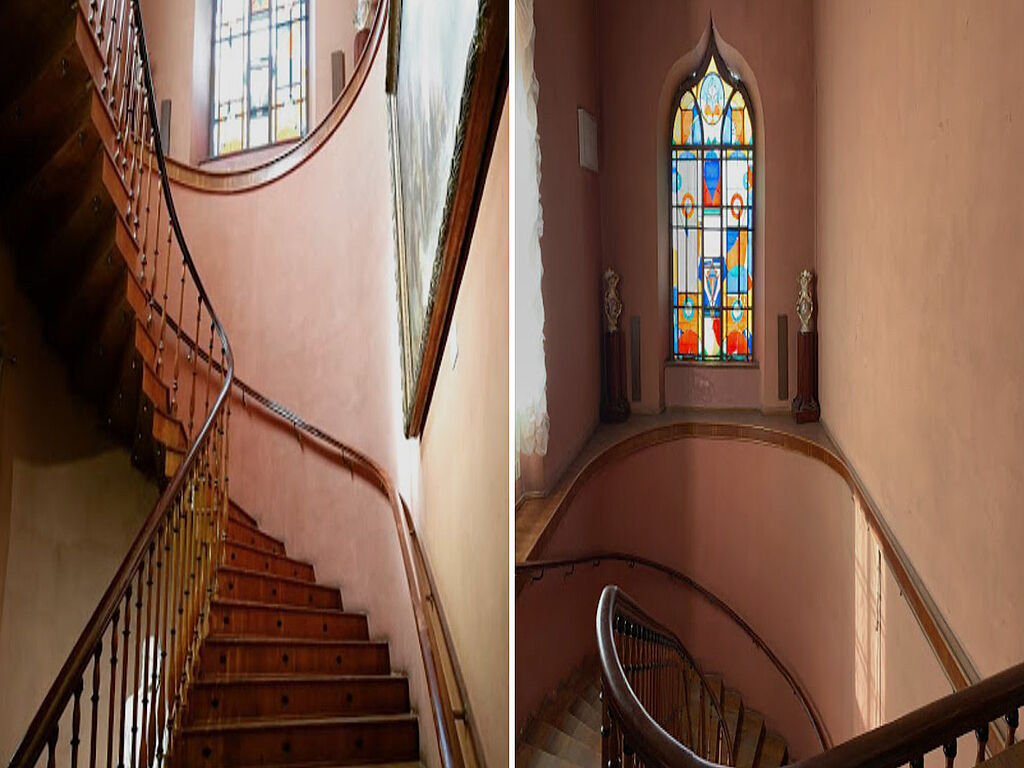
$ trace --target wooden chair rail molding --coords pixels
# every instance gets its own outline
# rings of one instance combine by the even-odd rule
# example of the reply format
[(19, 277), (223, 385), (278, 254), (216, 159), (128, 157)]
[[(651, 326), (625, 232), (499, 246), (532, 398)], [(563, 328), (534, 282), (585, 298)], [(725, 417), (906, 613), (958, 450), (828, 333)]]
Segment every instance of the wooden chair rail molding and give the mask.
[(597, 567), (606, 562), (624, 563), (631, 568), (638, 566), (662, 573), (675, 582), (695, 592), (703, 599), (721, 612), (742, 630), (773, 665), (799, 700), (823, 750), (831, 748), (833, 744), (816, 706), (805, 688), (768, 645), (740, 615), (719, 597), (686, 574), (653, 560), (619, 552), (601, 552), (588, 555), (561, 559), (531, 561), (516, 565), (516, 576), (522, 578), (522, 583), (517, 585), (517, 594), (535, 582), (540, 581), (548, 570), (558, 570), (568, 575), (575, 574), (577, 566)]
[[(187, 694), (195, 652), (203, 636), (215, 563), (220, 557), (221, 533), (227, 524), (229, 394), (235, 370), (230, 343), (205, 290), (182, 233), (172, 196), (158, 130), (158, 119), (139, 0), (97, 0), (77, 8), (86, 21), (77, 28), (102, 61), (99, 94), (118, 131), (113, 147), (105, 147), (128, 194), (121, 221), (138, 249), (140, 282), (150, 314), (145, 326), (158, 348), (155, 373), (165, 382), (174, 375), (169, 416), (184, 419), (185, 405), (174, 398), (191, 383), (188, 406), (189, 429), (183, 458), (131, 546), (31, 722), (10, 763), (13, 768), (33, 767), (46, 750), (48, 766), (56, 766), (59, 739), (70, 747), (70, 765), (77, 765), (82, 737), (82, 696), (88, 683), (91, 704), (88, 747), (90, 764), (96, 764), (99, 737), (106, 736), (108, 766), (118, 741), (119, 763), (123, 763), (126, 737), (133, 750), (161, 758), (169, 744)], [(195, 341), (182, 357), (182, 333), (168, 332), (167, 320), (177, 308), (176, 329), (195, 313)], [(134, 658), (133, 699), (140, 686), (149, 691), (141, 709), (129, 700), (128, 667)], [(170, 265), (174, 246), (180, 251), (181, 273), (169, 302)], [(101, 702), (101, 653), (110, 652), (108, 700)], [(215, 339), (221, 357), (217, 365), (219, 387), (211, 404)], [(204, 412), (196, 414), (199, 375), (206, 385)], [(60, 734), (60, 723), (71, 706), (71, 734)], [(205, 347), (206, 371), (190, 350)], [(165, 225), (167, 233), (163, 259), (158, 258)], [(101, 705), (104, 709), (104, 731), (98, 730)], [(164, 349), (165, 342), (174, 347), (173, 374), (169, 349)], [(159, 639), (156, 649), (142, 637)], [(208, 343), (203, 343), (202, 331), (209, 327)], [(159, 290), (155, 278), (163, 271)], [(197, 414), (201, 425), (192, 430)]]
[[(1014, 744), (1020, 705), (1024, 703), (1024, 663), (947, 696), (831, 749), (793, 764), (801, 768), (897, 768), (908, 763), (913, 768), (922, 768), (925, 753), (942, 747), (949, 768), (953, 766), (957, 750), (956, 738), (973, 731), (977, 741), (976, 763), (982, 762), (988, 753), (991, 721), (1002, 717), (1009, 726), (1007, 746)], [(648, 768), (710, 768), (716, 764), (702, 760), (668, 734), (650, 715), (625, 674), (616, 635), (624, 617), (639, 617), (643, 627), (646, 615), (639, 606), (614, 585), (604, 587), (597, 611), (596, 626), (603, 690), (603, 722), (611, 724), (611, 729), (602, 729), (603, 765), (622, 765), (621, 756), (635, 753)]]
[(167, 158), (168, 177), (173, 181), (187, 187), (206, 192), (226, 194), (249, 191), (271, 183), (289, 174), (316, 154), (332, 136), (350, 112), (368, 77), (379, 50), (388, 15), (389, 0), (380, 0), (372, 25), (369, 39), (348, 83), (325, 117), (304, 137), (274, 157), (251, 167), (221, 171), (208, 170)]
[[(862, 482), (840, 451), (793, 433), (770, 427), (752, 424), (681, 420), (647, 429), (619, 440), (601, 450), (562, 482), (547, 498), (527, 502), (516, 514), (516, 565), (528, 564), (543, 551), (545, 544), (580, 491), (595, 474), (631, 455), (647, 448), (683, 439), (708, 439), (750, 442), (796, 452), (826, 465), (842, 478), (859, 504), (907, 603), (954, 690), (959, 691), (980, 680), (980, 676), (955, 635), (945, 620), (926, 587)], [(1006, 729), (1001, 722), (993, 725), (993, 740), (1002, 746), (1006, 743)]]

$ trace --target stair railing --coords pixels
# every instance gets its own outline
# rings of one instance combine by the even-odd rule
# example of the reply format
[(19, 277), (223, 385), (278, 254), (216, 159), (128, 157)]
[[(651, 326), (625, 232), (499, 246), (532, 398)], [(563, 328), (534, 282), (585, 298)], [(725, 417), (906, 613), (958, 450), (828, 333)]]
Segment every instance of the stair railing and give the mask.
[(517, 593), (531, 584), (543, 580), (547, 571), (560, 571), (567, 577), (577, 573), (576, 566), (598, 567), (603, 563), (621, 563), (631, 569), (639, 567), (663, 574), (673, 581), (694, 593), (721, 613), (740, 629), (768, 660), (800, 702), (822, 750), (832, 747), (831, 738), (812, 698), (793, 672), (786, 666), (763, 638), (727, 603), (711, 591), (688, 575), (655, 560), (621, 552), (596, 552), (572, 557), (546, 560), (532, 560), (516, 565)]
[[(949, 695), (821, 753), (793, 763), (796, 768), (897, 768), (908, 764), (913, 768), (923, 768), (925, 754), (941, 748), (947, 768), (954, 768), (958, 738), (973, 732), (976, 740), (975, 766), (986, 759), (992, 723), (1002, 718), (1008, 727), (1007, 747), (1015, 743), (1020, 707), (1024, 702), (1024, 662)], [(639, 606), (614, 585), (604, 587), (597, 610), (597, 637), (601, 668), (603, 719), (606, 727), (602, 729), (603, 764), (609, 768), (638, 768), (713, 768), (717, 764), (699, 758), (648, 709), (652, 690), (626, 673), (638, 643), (635, 639), (622, 640), (623, 633), (630, 638), (638, 631), (631, 624), (672, 637), (672, 633), (649, 619)]]
[[(682, 761), (662, 764), (701, 766), (705, 762), (682, 743), (691, 744), (697, 753), (709, 756), (714, 762), (736, 766), (736, 744), (729, 732), (720, 704), (721, 692), (716, 696), (693, 658), (675, 634), (654, 619), (616, 587), (607, 587), (602, 595), (597, 617), (598, 643), (602, 676), (602, 766), (614, 767), (635, 764), (638, 757), (647, 762), (646, 747), (657, 750), (655, 757)], [(700, 713), (698, 722), (693, 722), (695, 712)]]
[[(45, 751), (47, 768), (59, 765), (162, 766), (182, 721), (200, 645), (207, 630), (209, 608), (227, 520), (229, 395), (234, 371), (230, 345), (201, 281), (181, 231), (167, 176), (139, 0), (83, 0), (81, 12), (86, 17), (98, 83), (99, 103), (114, 131), (104, 138), (106, 155), (123, 195), (118, 225), (138, 252), (131, 279), (142, 296), (143, 317), (138, 318), (152, 346), (152, 359), (141, 361), (168, 388), (170, 412), (150, 416), (188, 425), (177, 467), (137, 536), (35, 715), (10, 764), (14, 768), (34, 767)], [(173, 446), (165, 461), (174, 466)]]

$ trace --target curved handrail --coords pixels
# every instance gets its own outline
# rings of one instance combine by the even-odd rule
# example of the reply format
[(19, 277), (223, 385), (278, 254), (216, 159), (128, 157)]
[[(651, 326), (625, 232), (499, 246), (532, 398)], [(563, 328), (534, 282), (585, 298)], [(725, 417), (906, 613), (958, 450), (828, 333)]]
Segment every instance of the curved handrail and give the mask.
[(659, 572), (694, 591), (714, 607), (723, 613), (746, 634), (753, 643), (769, 660), (799, 700), (814, 730), (823, 751), (831, 748), (833, 744), (826, 727), (810, 695), (796, 677), (752, 627), (730, 606), (714, 593), (684, 573), (651, 559), (619, 552), (601, 552), (593, 554), (568, 558), (530, 561), (516, 565), (516, 573), (532, 576), (524, 586), (541, 579), (546, 570), (588, 564), (596, 566), (603, 562), (620, 562), (632, 567), (639, 565)]
[[(445, 768), (461, 768), (466, 764), (484, 765), (474, 721), (465, 712), (466, 695), (458, 678), (456, 658), (450, 640), (447, 636), (425, 555), (421, 548), (407, 507), (391, 477), (383, 467), (361, 452), (349, 446), (253, 388), (237, 377), (233, 382), (244, 398), (251, 399), (293, 428), (319, 441), (326, 456), (372, 483), (387, 500), (392, 510), (407, 577), (430, 700), (433, 720), (438, 740), (442, 763)], [(456, 671), (455, 683), (463, 706), (461, 713), (455, 712), (444, 671), (446, 666)], [(465, 719), (470, 738), (468, 742), (461, 739), (456, 724), (457, 719)], [(437, 638), (430, 617), (431, 613), (435, 616), (442, 636)], [(464, 753), (471, 753), (474, 757), (470, 762), (463, 759)], [(441, 654), (447, 655), (447, 666), (442, 658)]]
[[(1009, 727), (1009, 744), (1013, 743), (1019, 720), (1019, 708), (1024, 702), (1024, 667), (1022, 663), (917, 709), (900, 718), (847, 741), (826, 751), (792, 764), (797, 768), (898, 768), (903, 765), (922, 766), (925, 753), (942, 747), (949, 765), (956, 754), (958, 737), (973, 731), (978, 742), (977, 761), (981, 762), (994, 729), (992, 723), (1002, 717)], [(665, 768), (718, 768), (717, 764), (700, 759), (662, 729), (645, 711), (623, 672), (614, 641), (614, 622), (624, 606), (631, 613), (647, 614), (615, 586), (609, 585), (603, 589), (597, 612), (597, 639), (607, 706), (614, 722), (622, 729), (631, 749), (644, 757), (647, 765)]]
[(597, 639), (603, 686), (603, 701), (613, 714), (612, 719), (616, 726), (622, 728), (627, 751), (631, 750), (656, 764), (701, 768), (718, 764), (704, 760), (669, 734), (648, 712), (629, 681), (615, 641), (615, 634), (620, 628), (617, 622), (630, 619), (639, 621), (641, 629), (658, 633), (665, 638), (674, 650), (682, 655), (697, 674), (702, 687), (709, 695), (709, 701), (722, 726), (727, 753), (731, 758), (729, 765), (736, 765), (736, 745), (732, 743), (723, 715), (707, 681), (695, 661), (675, 634), (651, 616), (616, 586), (608, 585), (602, 592), (597, 611)]
[[(221, 426), (234, 374), (234, 361), (229, 339), (213, 308), (185, 241), (174, 205), (159, 131), (151, 129), (159, 123), (139, 0), (128, 0), (131, 5), (131, 19), (118, 28), (117, 63), (121, 63), (121, 41), (124, 40), (124, 80), (120, 93), (126, 122), (117, 128), (125, 134), (117, 139), (138, 145), (148, 142), (159, 167), (160, 187), (167, 210), (169, 226), (197, 295), (197, 306), (206, 308), (211, 322), (211, 350), (214, 331), (221, 347), (223, 380), (213, 403), (181, 463), (137, 534), (121, 564), (37, 711), (10, 763), (11, 768), (33, 766), (45, 748), (54, 751), (58, 724), (68, 705), (74, 696), (76, 714), (84, 680), (90, 662), (98, 662), (103, 636), (113, 620), (116, 634), (116, 618), (126, 594), (130, 601), (133, 576), (139, 575), (139, 584), (147, 552), (151, 566), (154, 547), (188, 482), (193, 495), (197, 491), (191, 484), (202, 460), (209, 460), (205, 450), (218, 433), (226, 452), (226, 419)], [(136, 113), (139, 97), (147, 104), (146, 116)], [(127, 72), (132, 52), (139, 57), (132, 72)], [(114, 104), (115, 67), (110, 88), (110, 103)], [(128, 216), (134, 211), (136, 226), (143, 211), (130, 207)], [(145, 90), (132, 90), (138, 75)], [(224, 474), (221, 495), (227, 499), (226, 478)], [(107, 35), (112, 35), (117, 20), (113, 20)], [(141, 180), (143, 164), (140, 160), (137, 169)], [(226, 467), (226, 455), (222, 452), (220, 458)], [(122, 666), (126, 672), (129, 663), (126, 658)], [(130, 629), (126, 611), (125, 628)], [(127, 104), (134, 97), (134, 107)], [(136, 139), (127, 138), (133, 131)]]
[(271, 183), (289, 174), (302, 165), (321, 149), (347, 117), (367, 80), (373, 63), (378, 53), (386, 24), (390, 0), (379, 1), (366, 46), (356, 65), (353, 75), (327, 114), (306, 136), (275, 156), (252, 166), (230, 170), (210, 170), (168, 158), (168, 169), (171, 180), (186, 187), (210, 193), (227, 194), (249, 191)]
[[(590, 455), (580, 465), (574, 464), (554, 491), (545, 498), (527, 500), (516, 513), (516, 562), (525, 562), (544, 548), (582, 488), (599, 472), (630, 455), (654, 446), (685, 439), (733, 440), (771, 446), (800, 454), (827, 466), (842, 478), (864, 513), (869, 526), (877, 538), (883, 554), (915, 619), (954, 690), (959, 690), (979, 681), (980, 677), (877, 505), (833, 438), (831, 446), (788, 431), (761, 424), (688, 419), (657, 423), (616, 440)], [(999, 743), (1004, 742), (1004, 735), (999, 731), (994, 736)]]

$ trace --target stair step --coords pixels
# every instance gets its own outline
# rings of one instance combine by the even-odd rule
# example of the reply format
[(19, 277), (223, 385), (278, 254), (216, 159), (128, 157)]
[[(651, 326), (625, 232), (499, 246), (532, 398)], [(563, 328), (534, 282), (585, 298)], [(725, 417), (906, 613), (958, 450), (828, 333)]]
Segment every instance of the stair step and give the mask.
[(314, 569), (311, 564), (292, 559), (285, 556), (272, 554), (241, 543), (229, 541), (225, 545), (226, 556), (225, 563), (231, 566), (311, 582), (315, 581)]
[(529, 743), (521, 743), (517, 749), (516, 756), (516, 768), (581, 768), (581, 767), (557, 755), (552, 754)]
[(286, 555), (284, 543), (277, 539), (262, 532), (249, 524), (234, 520), (229, 517), (227, 532), (227, 539), (232, 542), (243, 544), (260, 551), (278, 555)]
[(210, 616), (210, 631), (212, 636), (253, 636), (307, 639), (354, 640), (367, 640), (369, 636), (367, 618), (365, 614), (343, 612), (333, 609), (320, 609), (301, 606), (276, 605), (236, 600), (226, 600), (218, 598), (211, 601)]
[(186, 766), (261, 765), (293, 765), (297, 762), (316, 763), (363, 763), (377, 761), (411, 761), (419, 758), (418, 725), (414, 715), (405, 714), (361, 717), (284, 719), (257, 719), (228, 723), (192, 726), (182, 729), (177, 743), (175, 763)]
[(595, 752), (591, 747), (545, 721), (537, 721), (533, 726), (527, 740), (531, 744), (538, 748), (548, 752), (583, 768), (600, 768), (601, 755), (599, 750)]
[(200, 654), (200, 676), (204, 679), (213, 675), (238, 675), (295, 673), (302, 674), (390, 674), (389, 649), (386, 642), (345, 640), (339, 641), (240, 637), (228, 638), (208, 636), (203, 643)]
[(230, 500), (229, 513), (229, 518), (246, 524), (254, 528), (259, 528), (258, 522), (250, 515), (234, 500)]
[(752, 768), (758, 764), (765, 736), (764, 718), (759, 712), (749, 709), (745, 709), (737, 756), (737, 768)]
[(221, 598), (280, 605), (291, 605), (323, 608), (342, 609), (342, 600), (340, 590), (308, 580), (275, 575), (264, 572), (226, 566), (221, 566), (219, 570), (218, 585), (218, 593)]
[(219, 722), (258, 717), (343, 716), (406, 713), (410, 707), (408, 681), (405, 677), (388, 675), (269, 675), (265, 676), (219, 677), (197, 682), (190, 693), (188, 715), (191, 724), (215, 721)]
[(787, 745), (784, 739), (776, 733), (769, 731), (765, 736), (758, 764), (758, 768), (778, 768), (788, 762)]
[(726, 725), (730, 743), (732, 744), (734, 749), (738, 748), (738, 737), (741, 730), (744, 712), (744, 707), (741, 695), (735, 690), (730, 688), (725, 690), (724, 697), (724, 708), (723, 713), (726, 721)]

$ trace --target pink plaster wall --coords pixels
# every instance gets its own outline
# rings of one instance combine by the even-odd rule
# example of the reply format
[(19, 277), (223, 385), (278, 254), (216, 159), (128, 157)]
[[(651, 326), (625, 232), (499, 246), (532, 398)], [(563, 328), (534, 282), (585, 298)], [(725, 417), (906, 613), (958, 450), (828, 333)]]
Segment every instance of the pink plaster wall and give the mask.
[(1024, 22), (1024, 6), (1012, 0), (979, 4), (939, 0), (922, 13), (920, 4), (906, 1), (841, 0), (816, 5), (817, 133), (817, 216), (821, 404), (828, 426), (862, 478), (949, 623), (983, 676), (1021, 662), (1024, 628), (1019, 569), (1024, 532), (1020, 522), (1024, 419), (1020, 391), (1024, 352), (1013, 310), (1024, 297), (1024, 262), (1019, 257), (1020, 213), (1024, 192), (1024, 129), (1019, 100), (1024, 53), (1018, 38)]
[[(620, 271), (625, 315), (640, 315), (643, 399), (633, 407), (653, 412), (666, 405), (739, 405), (770, 408), (787, 405), (777, 398), (776, 315), (790, 314), (790, 387), (795, 389), (796, 278), (800, 269), (813, 265), (814, 209), (814, 76), (812, 2), (803, 0), (767, 3), (652, 0), (640, 11), (628, 4), (604, 0), (597, 2), (601, 93), (601, 216), (602, 259)], [(664, 145), (668, 138), (671, 95), (701, 51), (692, 51), (706, 30), (711, 9), (719, 36), (736, 51), (726, 59), (750, 84), (758, 111), (755, 129), (759, 137), (757, 191), (764, 206), (754, 222), (760, 230), (755, 257), (755, 355), (760, 364), (759, 377), (744, 369), (702, 371), (706, 385), (694, 384), (691, 368), (671, 367), (662, 375), (670, 344), (668, 303), (670, 262), (666, 206), (667, 170)]]
[[(686, 573), (723, 599), (745, 619), (804, 684), (836, 744), (951, 690), (878, 554), (878, 547), (844, 480), (824, 464), (780, 448), (739, 441), (689, 439), (644, 449), (599, 472), (579, 492), (539, 557), (546, 558), (608, 550), (642, 554)], [(595, 651), (593, 618), (601, 586), (617, 581), (676, 629), (708, 670), (718, 671), (790, 741), (795, 754), (802, 757), (817, 751), (807, 720), (758, 652), (731, 625), (701, 603), (686, 598), (664, 578), (609, 565), (593, 571), (580, 566), (584, 573), (567, 578), (552, 572), (540, 584), (527, 587), (517, 599), (517, 726), (584, 654)]]
[(407, 494), (428, 557), (453, 640), (456, 656), (468, 690), (468, 703), (479, 732), (487, 766), (503, 766), (508, 754), (508, 667), (509, 649), (508, 570), (509, 534), (508, 517), (509, 437), (509, 312), (507, 284), (509, 272), (509, 121), (506, 101), (493, 152), (450, 331), (419, 446), (420, 485)]
[(541, 157), (540, 195), (545, 223), (541, 243), (544, 273), (542, 284), (545, 314), (545, 349), (550, 437), (547, 455), (542, 462), (525, 462), (526, 491), (550, 488), (581, 447), (597, 423), (600, 391), (599, 302), (601, 263), (601, 239), (599, 175), (579, 166), (577, 144), (577, 107), (581, 107), (597, 117), (600, 111), (596, 5), (588, 0), (567, 0), (556, 2), (538, 2), (534, 5), (535, 35), (535, 65), (539, 86), (537, 110)]

